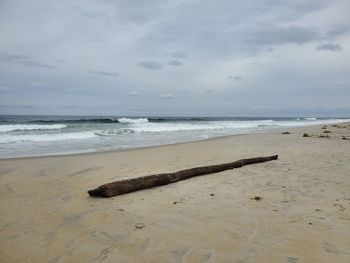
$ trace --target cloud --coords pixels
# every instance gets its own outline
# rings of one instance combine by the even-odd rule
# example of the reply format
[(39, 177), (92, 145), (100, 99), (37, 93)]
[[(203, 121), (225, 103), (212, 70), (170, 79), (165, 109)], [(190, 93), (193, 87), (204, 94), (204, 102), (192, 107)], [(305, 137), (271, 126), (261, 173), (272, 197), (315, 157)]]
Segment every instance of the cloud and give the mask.
[(28, 67), (33, 67), (49, 69), (54, 69), (54, 67), (50, 65), (43, 63), (28, 56), (20, 54), (13, 54), (4, 52), (0, 52), (0, 62), (12, 62), (17, 63), (23, 66)]
[(180, 59), (184, 59), (188, 58), (188, 56), (186, 52), (180, 51), (177, 51), (173, 52), (166, 52), (165, 54), (174, 58)]
[(238, 76), (235, 76), (229, 75), (228, 78), (232, 80), (238, 82), (240, 82), (244, 79)]
[(31, 58), (27, 56), (19, 54), (12, 54), (4, 52), (0, 52), (0, 61), (7, 61), (5, 62), (17, 61), (30, 60)]
[(350, 31), (350, 25), (336, 25), (338, 26), (334, 26), (329, 32), (328, 30), (327, 36), (330, 37), (336, 37), (344, 34)]
[(206, 89), (205, 92), (209, 93), (213, 93), (215, 91), (212, 89)]
[(69, 92), (79, 92), (79, 93), (84, 91), (84, 89), (80, 87), (79, 88), (75, 87), (76, 88), (67, 88), (66, 91)]
[(53, 69), (56, 68), (52, 66), (41, 62), (40, 61), (30, 60), (26, 60), (28, 61), (23, 61), (20, 63), (24, 66), (29, 67), (33, 67), (49, 69)]
[(129, 96), (134, 96), (135, 97), (140, 95), (141, 94), (137, 91), (133, 91), (129, 93)]
[(116, 72), (102, 71), (94, 70), (90, 70), (88, 73), (90, 74), (104, 76), (109, 77), (113, 77), (118, 76), (120, 75)]
[(335, 52), (343, 50), (342, 49), (342, 47), (338, 44), (326, 43), (328, 44), (323, 44), (318, 46), (317, 49), (318, 50), (323, 50)]
[(178, 60), (172, 60), (168, 62), (169, 65), (176, 66), (181, 66), (182, 64), (182, 62)]
[(34, 81), (30, 83), (30, 86), (33, 87), (41, 87), (45, 84), (40, 81)]
[(141, 62), (136, 65), (142, 67), (143, 67), (143, 68), (151, 70), (157, 70), (162, 69), (162, 64), (158, 62), (154, 61), (143, 61), (145, 62)]
[(158, 96), (158, 98), (163, 99), (174, 99), (174, 96), (171, 94), (162, 94)]
[(81, 11), (80, 14), (85, 17), (92, 18), (100, 18), (106, 16), (106, 12), (102, 11), (98, 11), (91, 10), (87, 11)]
[(0, 86), (0, 91), (6, 91), (10, 90), (10, 88), (6, 86)]
[(249, 42), (254, 43), (260, 45), (275, 45), (291, 43), (298, 44), (302, 44), (314, 41), (319, 39), (320, 37), (318, 30), (312, 27), (305, 27), (293, 25), (282, 27), (274, 27), (266, 29), (262, 29), (254, 34), (254, 35), (250, 37)]
[(335, 84), (335, 86), (341, 89), (348, 89), (350, 86), (349, 82), (339, 82)]
[(16, 108), (21, 109), (34, 109), (37, 107), (33, 105), (0, 105), (0, 108), (8, 108), (12, 109)]

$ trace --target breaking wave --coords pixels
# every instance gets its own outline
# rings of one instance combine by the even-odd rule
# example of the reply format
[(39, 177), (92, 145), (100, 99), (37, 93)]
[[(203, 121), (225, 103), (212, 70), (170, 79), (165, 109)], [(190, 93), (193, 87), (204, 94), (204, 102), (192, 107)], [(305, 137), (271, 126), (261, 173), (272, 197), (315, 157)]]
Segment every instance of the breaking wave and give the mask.
[(30, 121), (33, 123), (116, 123), (120, 122), (116, 119), (110, 118), (90, 118), (86, 119), (82, 118), (84, 119), (68, 119), (50, 120), (36, 120)]
[(11, 124), (9, 125), (0, 125), (0, 132), (5, 132), (20, 131), (39, 130), (54, 130), (66, 128), (68, 126), (61, 124), (43, 125), (35, 125), (17, 124)]
[(115, 129), (113, 130), (105, 130), (95, 131), (94, 133), (99, 136), (106, 136), (106, 137), (122, 135), (128, 134), (132, 134), (136, 132), (132, 129)]
[(88, 139), (93, 138), (98, 136), (93, 132), (77, 132), (75, 133), (71, 133), (49, 134), (32, 134), (16, 135), (10, 134), (4, 135), (0, 137), (0, 143), (4, 143), (25, 142), (51, 142), (58, 141), (77, 140)]
[(118, 122), (123, 123), (139, 124), (142, 123), (147, 123), (150, 121), (146, 118), (135, 118), (137, 119), (129, 118), (120, 118), (119, 117)]

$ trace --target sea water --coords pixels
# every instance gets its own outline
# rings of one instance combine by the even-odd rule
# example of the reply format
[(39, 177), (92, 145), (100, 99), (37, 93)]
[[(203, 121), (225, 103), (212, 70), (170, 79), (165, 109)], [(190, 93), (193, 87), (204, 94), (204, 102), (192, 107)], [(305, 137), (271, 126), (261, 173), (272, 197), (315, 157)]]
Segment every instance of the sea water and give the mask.
[(91, 152), (122, 149), (169, 144), (200, 140), (227, 135), (250, 133), (262, 131), (269, 129), (294, 127), (350, 121), (350, 119), (324, 118), (307, 118), (303, 117), (297, 118), (224, 118), (202, 117), (198, 118), (182, 117), (155, 117), (91, 116), (15, 116), (0, 116), (0, 158), (5, 158), (46, 155)]

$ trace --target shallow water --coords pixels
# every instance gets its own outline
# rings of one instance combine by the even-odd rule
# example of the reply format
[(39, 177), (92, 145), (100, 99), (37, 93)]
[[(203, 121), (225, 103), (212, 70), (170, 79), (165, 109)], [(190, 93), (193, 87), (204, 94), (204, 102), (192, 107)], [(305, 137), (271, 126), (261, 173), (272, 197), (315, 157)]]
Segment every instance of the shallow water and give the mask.
[(258, 118), (218, 118), (158, 117), (143, 117), (85, 116), (0, 116), (0, 158), (74, 153), (89, 152), (160, 145), (199, 140), (226, 135), (249, 133), (263, 131), (267, 129), (286, 127), (296, 127), (350, 121), (349, 119), (324, 118), (320, 119), (314, 118)]

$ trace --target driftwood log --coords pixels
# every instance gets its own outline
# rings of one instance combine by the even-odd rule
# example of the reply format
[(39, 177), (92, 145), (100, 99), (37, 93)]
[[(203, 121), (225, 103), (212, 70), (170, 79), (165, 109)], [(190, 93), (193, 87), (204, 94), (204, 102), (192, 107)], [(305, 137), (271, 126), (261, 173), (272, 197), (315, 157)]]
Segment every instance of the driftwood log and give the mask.
[(179, 172), (158, 174), (117, 181), (110, 183), (105, 184), (100, 186), (95, 189), (88, 191), (88, 195), (96, 197), (110, 197), (124, 194), (140, 190), (168, 184), (187, 179), (192, 177), (220, 172), (226, 170), (242, 167), (242, 166), (274, 160), (278, 159), (278, 155), (273, 155), (275, 156), (259, 157), (246, 159), (242, 159), (234, 162), (222, 164), (199, 167), (178, 171)]

